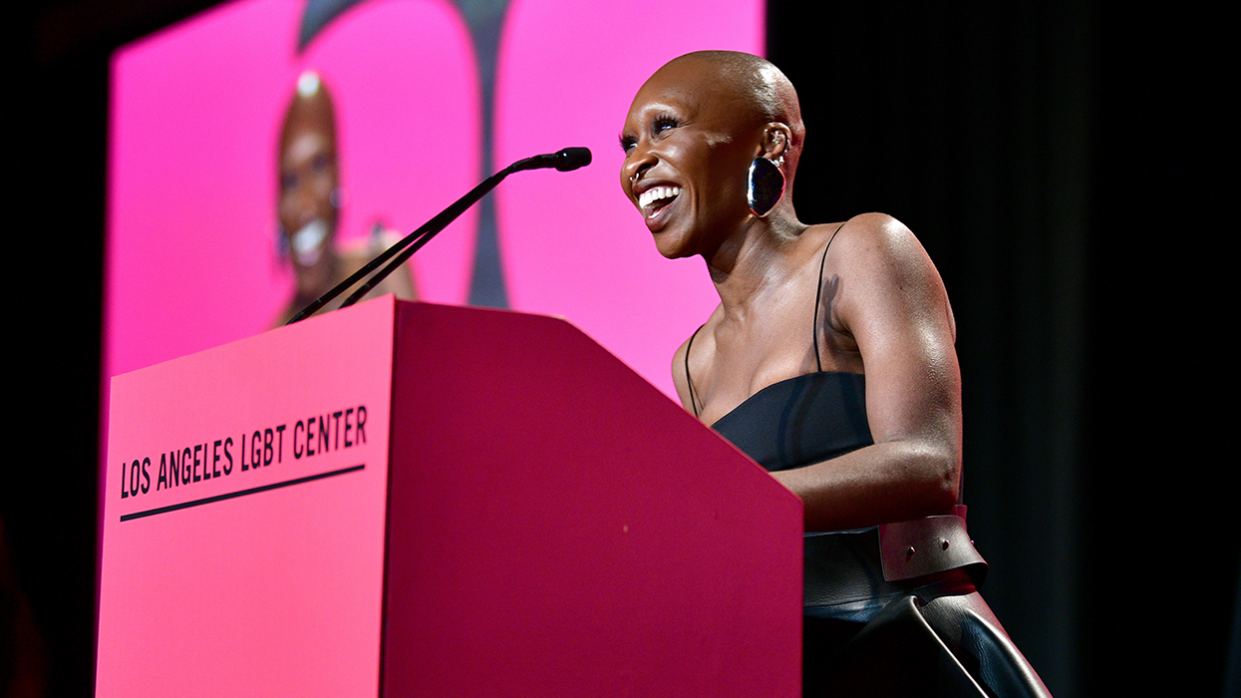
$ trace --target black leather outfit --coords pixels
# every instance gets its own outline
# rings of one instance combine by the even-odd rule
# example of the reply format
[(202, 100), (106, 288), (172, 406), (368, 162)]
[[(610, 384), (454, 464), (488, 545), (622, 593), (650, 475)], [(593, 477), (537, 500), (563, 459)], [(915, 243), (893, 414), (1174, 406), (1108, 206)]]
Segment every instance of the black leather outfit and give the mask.
[[(803, 657), (803, 692), (808, 696), (1051, 696), (1012, 642), (976, 590), (985, 574), (986, 563), (973, 547), (964, 524), (963, 505), (952, 514), (858, 530), (806, 533)], [(873, 443), (866, 416), (864, 375), (820, 370), (816, 372), (791, 378), (764, 388), (712, 425), (715, 430), (770, 471), (786, 470), (825, 461)], [(693, 336), (686, 350), (686, 373), (693, 410), (699, 411), (688, 365)], [(816, 358), (820, 299), (816, 298), (813, 328)], [(829, 241), (820, 268), (820, 287)]]

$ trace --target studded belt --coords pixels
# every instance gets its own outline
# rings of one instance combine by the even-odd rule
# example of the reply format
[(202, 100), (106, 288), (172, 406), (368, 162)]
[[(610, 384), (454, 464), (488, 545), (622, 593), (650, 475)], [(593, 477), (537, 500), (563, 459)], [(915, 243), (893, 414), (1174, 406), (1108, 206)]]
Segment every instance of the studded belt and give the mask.
[(981, 583), (987, 568), (986, 562), (973, 546), (965, 526), (964, 507), (960, 506), (954, 514), (927, 517), (858, 530), (807, 534), (805, 538), (805, 605), (807, 614), (863, 620), (895, 597), (911, 594), (931, 598), (952, 593), (966, 593)]

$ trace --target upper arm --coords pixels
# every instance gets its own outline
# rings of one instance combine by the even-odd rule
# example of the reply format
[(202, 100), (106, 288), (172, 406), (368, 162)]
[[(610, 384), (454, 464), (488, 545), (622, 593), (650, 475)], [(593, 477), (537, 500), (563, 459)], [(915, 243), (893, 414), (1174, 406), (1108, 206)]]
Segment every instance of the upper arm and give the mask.
[(863, 363), (866, 380), (867, 414), (874, 442), (907, 441), (941, 455), (954, 471), (959, 470), (961, 433), (960, 378), (954, 343), (955, 330), (944, 285), (930, 258), (909, 229), (891, 217), (880, 214), (869, 214), (853, 219), (841, 240), (835, 267), (839, 275), (839, 295), (833, 309), (833, 324), (854, 338)]

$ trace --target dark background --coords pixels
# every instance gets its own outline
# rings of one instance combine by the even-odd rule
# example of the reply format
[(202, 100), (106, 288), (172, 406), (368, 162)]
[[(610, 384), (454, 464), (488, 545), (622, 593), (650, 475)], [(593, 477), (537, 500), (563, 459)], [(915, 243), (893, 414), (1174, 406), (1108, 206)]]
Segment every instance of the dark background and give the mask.
[[(769, 0), (769, 55), (798, 85), (809, 136), (796, 189), (798, 211), (806, 222), (841, 220), (860, 211), (885, 210), (912, 226), (935, 259), (954, 302), (965, 388), (967, 497), (972, 534), (993, 566), (984, 594), (1055, 695), (1134, 694), (1224, 695), (1240, 664), (1234, 633), (1241, 548), (1236, 521), (1226, 516), (1237, 462), (1226, 456), (1233, 371), (1222, 359), (1224, 255), (1226, 196), (1223, 105), (1236, 94), (1236, 72), (1221, 69), (1223, 17), (1185, 6), (1140, 10), (1097, 2), (1005, 2), (995, 7)], [(17, 416), (5, 429), (9, 452), (0, 471), (0, 510), (14, 578), (29, 601), (50, 662), (48, 696), (89, 696), (93, 681), (98, 390), (106, 154), (108, 54), (116, 47), (215, 4), (204, 0), (42, 0), (15, 11), (10, 49), (17, 94), (4, 101), (17, 123), (6, 128), (12, 162), (10, 293), (17, 330), (7, 333), (12, 367), (6, 392)], [(640, 21), (622, 21), (640, 43)]]

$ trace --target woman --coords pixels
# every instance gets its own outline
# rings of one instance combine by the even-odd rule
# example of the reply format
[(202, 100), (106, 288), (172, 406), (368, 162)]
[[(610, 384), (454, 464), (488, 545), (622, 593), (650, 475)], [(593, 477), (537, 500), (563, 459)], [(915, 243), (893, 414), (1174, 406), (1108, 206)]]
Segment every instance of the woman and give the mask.
[(698, 52), (671, 61), (650, 78), (635, 97), (622, 131), (622, 189), (639, 209), (659, 251), (668, 258), (702, 255), (722, 301), (709, 318), (675, 353), (674, 381), (684, 406), (762, 464), (804, 501), (807, 532), (804, 692), (982, 695), (980, 685), (999, 695), (1039, 695), (1047, 692), (973, 588), (986, 566), (970, 543), (959, 504), (962, 424), (954, 321), (942, 280), (914, 234), (890, 216), (868, 213), (838, 224), (808, 225), (798, 221), (792, 202), (793, 180), (805, 137), (795, 89), (781, 72), (762, 58), (731, 52)]
[[(301, 75), (283, 120), (278, 153), (279, 178), (277, 196), (278, 238), (279, 249), (291, 259), (296, 281), (295, 294), (272, 326), (281, 326), (302, 309), (354, 273), (400, 237), (375, 224), (368, 241), (346, 248), (337, 244), (336, 235), (342, 196), (340, 187), (336, 140), (335, 108), (328, 89), (316, 72), (308, 71)], [(393, 293), (404, 299), (416, 299), (411, 272), (393, 273), (368, 294), (368, 298)], [(344, 300), (343, 296), (320, 312), (335, 309)]]

